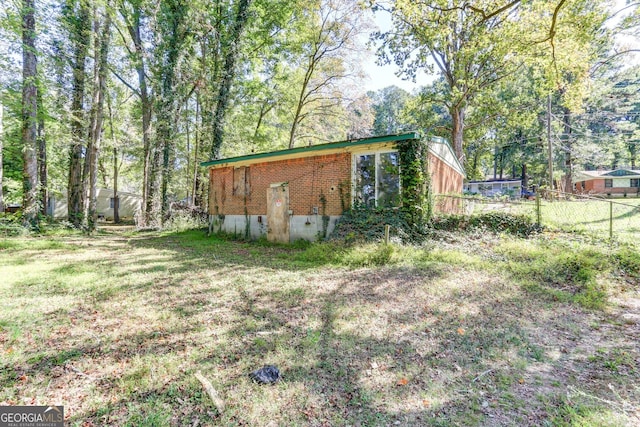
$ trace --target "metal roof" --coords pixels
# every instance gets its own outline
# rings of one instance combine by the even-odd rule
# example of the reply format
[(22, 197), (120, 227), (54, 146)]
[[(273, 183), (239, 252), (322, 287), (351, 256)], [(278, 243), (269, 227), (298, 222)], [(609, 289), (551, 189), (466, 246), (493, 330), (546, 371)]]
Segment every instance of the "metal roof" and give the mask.
[(416, 132), (407, 133), (366, 138), (314, 145), (310, 146), (293, 148), (261, 153), (233, 157), (213, 160), (200, 163), (201, 166), (206, 167), (220, 165), (225, 165), (248, 161), (268, 160), (275, 160), (280, 157), (319, 151), (333, 151), (348, 148), (363, 146), (370, 144), (385, 143), (421, 138), (420, 133)]

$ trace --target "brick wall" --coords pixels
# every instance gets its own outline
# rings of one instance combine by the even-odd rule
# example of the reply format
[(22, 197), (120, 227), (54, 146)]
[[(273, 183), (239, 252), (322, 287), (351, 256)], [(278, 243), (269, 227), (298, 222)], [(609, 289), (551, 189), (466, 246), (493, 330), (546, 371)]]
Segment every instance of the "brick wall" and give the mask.
[(577, 187), (578, 191), (590, 194), (624, 194), (635, 195), (640, 193), (640, 188), (634, 187), (605, 187), (605, 179), (595, 179), (591, 180), (585, 181), (585, 187), (583, 191), (580, 181), (577, 183)]
[(429, 171), (431, 175), (431, 187), (435, 194), (458, 193), (462, 193), (463, 181), (463, 177), (461, 175), (439, 158), (432, 155), (430, 155), (429, 162)]
[[(320, 215), (342, 215), (341, 193), (347, 207), (350, 202), (351, 153), (340, 153), (328, 155), (302, 158), (253, 164), (244, 168), (227, 167), (210, 169), (210, 181), (209, 208), (210, 214), (241, 215), (266, 215), (267, 191), (271, 184), (288, 182), (289, 186), (290, 209), (294, 215), (310, 215), (314, 206)], [(237, 191), (240, 186), (238, 182), (240, 173), (245, 175), (247, 191)], [(322, 194), (326, 201), (326, 210), (323, 211)]]
[[(209, 213), (215, 215), (219, 214), (230, 215), (267, 215), (266, 200), (267, 190), (271, 184), (288, 182), (289, 188), (290, 209), (294, 215), (311, 215), (313, 207), (318, 207), (318, 215), (341, 215), (343, 204), (348, 208), (351, 198), (351, 152), (252, 164), (246, 167), (234, 168), (234, 166), (210, 169)], [(462, 191), (463, 177), (438, 157), (430, 155), (429, 170), (432, 180), (431, 184), (435, 194), (458, 193)], [(322, 194), (326, 200), (326, 209), (323, 213)]]

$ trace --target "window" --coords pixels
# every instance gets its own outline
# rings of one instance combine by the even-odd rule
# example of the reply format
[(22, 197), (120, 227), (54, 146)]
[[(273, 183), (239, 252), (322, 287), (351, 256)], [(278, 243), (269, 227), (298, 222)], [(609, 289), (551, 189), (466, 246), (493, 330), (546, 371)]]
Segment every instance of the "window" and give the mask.
[[(114, 209), (115, 207), (115, 200), (112, 196), (112, 198), (110, 198), (110, 209)], [(119, 197), (118, 198), (119, 200)]]
[(387, 152), (385, 153), (374, 153), (355, 156), (355, 202), (370, 207), (390, 207), (399, 205), (400, 187), (399, 164), (399, 156), (397, 152)]
[(605, 188), (612, 188), (613, 184), (613, 180), (611, 179), (605, 179), (604, 182), (605, 180), (604, 185), (605, 183)]
[(640, 187), (640, 179), (630, 179), (630, 187)]

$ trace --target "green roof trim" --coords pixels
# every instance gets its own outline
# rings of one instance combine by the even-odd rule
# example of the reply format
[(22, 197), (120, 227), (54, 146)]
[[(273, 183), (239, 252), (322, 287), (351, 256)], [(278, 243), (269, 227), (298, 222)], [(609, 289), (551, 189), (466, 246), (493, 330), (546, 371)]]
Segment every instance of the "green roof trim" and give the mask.
[(350, 147), (355, 147), (375, 143), (379, 143), (394, 142), (422, 138), (419, 132), (411, 132), (400, 134), (374, 137), (314, 145), (313, 146), (299, 147), (294, 148), (234, 157), (212, 160), (200, 163), (201, 166), (205, 167), (223, 164), (230, 164), (244, 161), (248, 161), (266, 159), (279, 156), (318, 151), (331, 150)]

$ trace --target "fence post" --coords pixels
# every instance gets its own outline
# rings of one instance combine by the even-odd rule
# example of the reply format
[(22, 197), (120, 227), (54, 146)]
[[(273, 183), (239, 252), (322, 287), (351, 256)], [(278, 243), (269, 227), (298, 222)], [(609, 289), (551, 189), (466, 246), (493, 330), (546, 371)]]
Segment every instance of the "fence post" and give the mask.
[(611, 201), (609, 202), (610, 206), (609, 213), (610, 213), (609, 224), (609, 233), (610, 241), (614, 240), (613, 239), (613, 202)]
[(539, 191), (536, 195), (535, 202), (536, 200), (536, 218), (538, 227), (541, 227), (541, 203)]
[(388, 245), (390, 240), (390, 225), (385, 225), (385, 236), (384, 240), (386, 245)]

